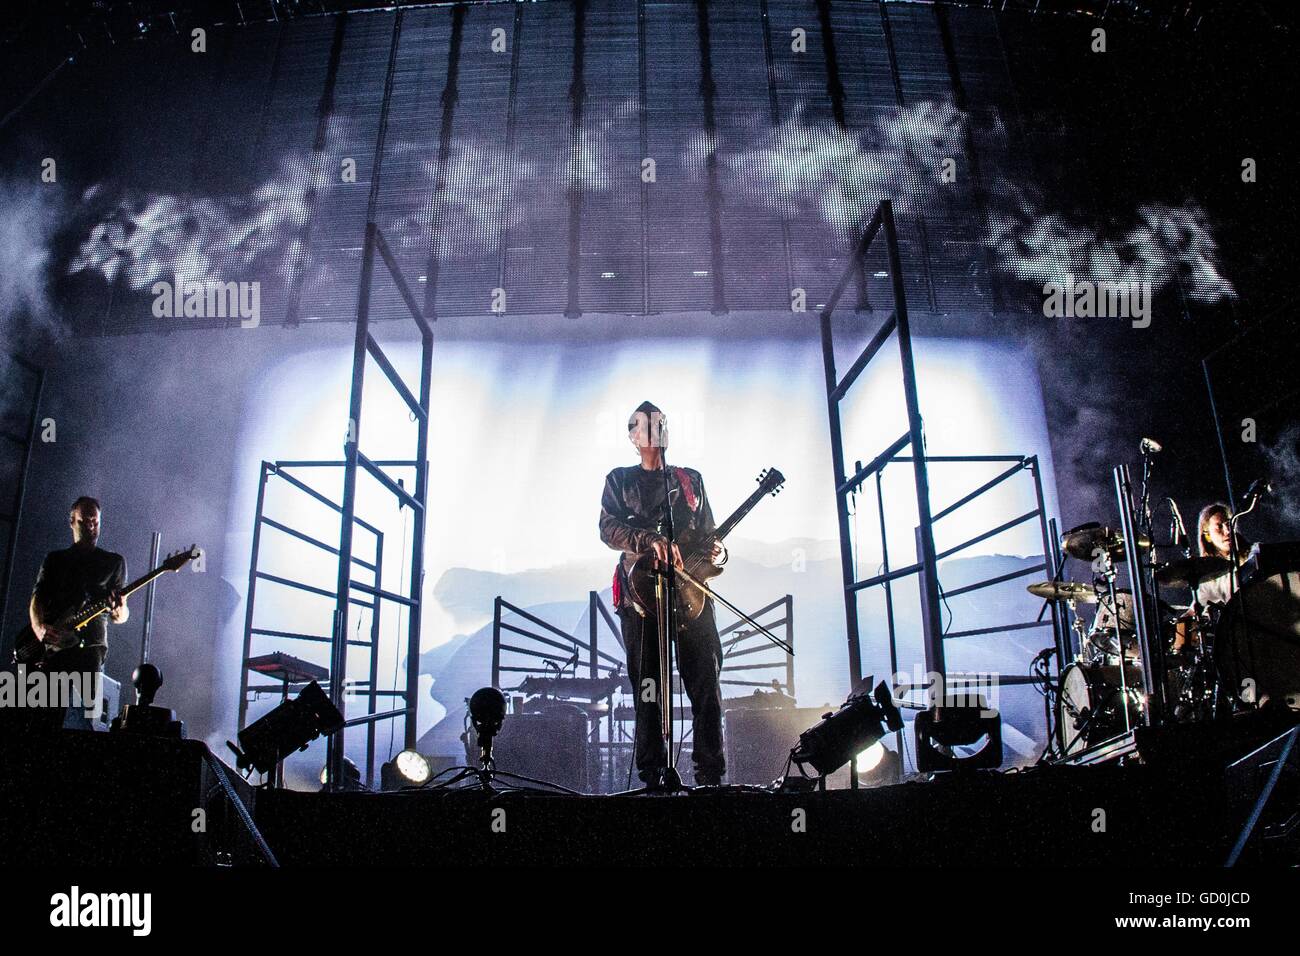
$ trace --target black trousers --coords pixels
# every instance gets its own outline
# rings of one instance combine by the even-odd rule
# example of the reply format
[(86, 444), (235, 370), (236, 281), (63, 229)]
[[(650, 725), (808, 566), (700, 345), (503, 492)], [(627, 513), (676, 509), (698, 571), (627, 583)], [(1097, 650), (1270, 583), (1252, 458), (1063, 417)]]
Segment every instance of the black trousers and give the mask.
[[(715, 782), (725, 774), (725, 759), (723, 746), (720, 677), (722, 654), (712, 603), (710, 599), (698, 618), (680, 628), (674, 651), (678, 670), (691, 705), (693, 720), (692, 749), (696, 782)], [(630, 607), (620, 612), (622, 635), (636, 708), (635, 763), (642, 781), (651, 782), (668, 763), (661, 731), (661, 702), (670, 698), (659, 691), (659, 649), (657, 617), (640, 618)], [(645, 684), (647, 680), (655, 685), (649, 694)], [(674, 735), (681, 740), (680, 729)]]

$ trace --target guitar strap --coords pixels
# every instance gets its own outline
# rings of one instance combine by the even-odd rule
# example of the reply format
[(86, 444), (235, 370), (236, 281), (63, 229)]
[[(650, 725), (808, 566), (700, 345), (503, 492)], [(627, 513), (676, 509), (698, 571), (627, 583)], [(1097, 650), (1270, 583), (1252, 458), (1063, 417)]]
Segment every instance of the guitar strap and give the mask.
[(683, 494), (688, 508), (692, 512), (696, 511), (699, 503), (690, 480), (688, 472), (684, 468), (673, 466), (674, 471)]

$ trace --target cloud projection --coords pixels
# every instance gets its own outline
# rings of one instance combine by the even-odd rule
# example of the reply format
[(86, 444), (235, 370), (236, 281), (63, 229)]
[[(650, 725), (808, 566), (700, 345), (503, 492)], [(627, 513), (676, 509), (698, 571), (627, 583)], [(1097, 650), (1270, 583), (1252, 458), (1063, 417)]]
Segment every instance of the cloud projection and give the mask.
[[(812, 120), (803, 105), (773, 129), (751, 121), (746, 132), (710, 138), (701, 132), (689, 141), (682, 160), (689, 175), (702, 176), (708, 154), (716, 154), (730, 203), (754, 201), (789, 215), (811, 212), (840, 233), (867, 221), (881, 199), (891, 198), (900, 217), (939, 214), (959, 186), (943, 178), (945, 160), (961, 161), (971, 118), (947, 100), (921, 102), (880, 116), (864, 130), (845, 129), (828, 120)], [(72, 273), (91, 271), (139, 290), (175, 274), (202, 281), (228, 279), (254, 272), (292, 282), (297, 275), (329, 270), (333, 263), (314, 260), (301, 237), (315, 210), (343, 187), (334, 173), (342, 156), (364, 154), (363, 143), (348, 143), (338, 129), (322, 154), (294, 153), (281, 159), (275, 172), (247, 195), (214, 196), (155, 193), (109, 196), (106, 185), (87, 189), (76, 212), (82, 227), (78, 253), (67, 268)], [(1086, 222), (1051, 208), (1039, 186), (1014, 182), (995, 172), (986, 184), (988, 216), (981, 236), (998, 269), (1015, 280), (1038, 286), (1067, 276), (1149, 282), (1156, 290), (1178, 279), (1189, 299), (1208, 305), (1237, 294), (1222, 272), (1211, 220), (1200, 204), (1143, 203), (1120, 222)], [(379, 225), (399, 248), (427, 253), (438, 225), (443, 229), (438, 256), (447, 261), (491, 251), (500, 240), (501, 229), (522, 226), (545, 205), (533, 201), (540, 191), (573, 185), (590, 193), (607, 191), (616, 177), (636, 172), (616, 167), (610, 137), (638, 117), (630, 102), (599, 120), (587, 120), (567, 155), (533, 156), (521, 145), (512, 156), (486, 141), (469, 137), (452, 141), (440, 180), (436, 146), (404, 140), (388, 147), (388, 156), (417, 157), (425, 188), (387, 201)]]

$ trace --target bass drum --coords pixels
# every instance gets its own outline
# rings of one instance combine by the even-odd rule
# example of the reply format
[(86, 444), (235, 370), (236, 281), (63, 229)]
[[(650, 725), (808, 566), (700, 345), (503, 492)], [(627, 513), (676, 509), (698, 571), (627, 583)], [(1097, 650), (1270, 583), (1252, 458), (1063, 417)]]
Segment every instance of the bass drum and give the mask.
[(1268, 702), (1300, 709), (1300, 570), (1280, 570), (1247, 580), (1224, 607), (1215, 627), (1214, 656), (1225, 695), (1247, 704)]
[(1123, 670), (1123, 679), (1127, 686), (1127, 696), (1121, 686), (1120, 665), (1075, 664), (1066, 668), (1062, 675), (1057, 707), (1057, 731), (1060, 756), (1070, 756), (1125, 732), (1125, 709), (1128, 714), (1128, 728), (1136, 728), (1141, 720), (1142, 670), (1135, 665), (1126, 665)]

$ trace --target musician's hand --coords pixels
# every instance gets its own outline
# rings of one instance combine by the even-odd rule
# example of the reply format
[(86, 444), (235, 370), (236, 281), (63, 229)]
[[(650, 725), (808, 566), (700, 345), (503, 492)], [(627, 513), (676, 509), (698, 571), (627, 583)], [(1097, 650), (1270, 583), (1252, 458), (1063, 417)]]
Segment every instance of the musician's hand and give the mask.
[(715, 567), (721, 567), (726, 563), (727, 557), (727, 550), (720, 539), (713, 539), (711, 559)]
[[(653, 552), (656, 558), (661, 564), (667, 564), (669, 560), (669, 549), (670, 545), (668, 539), (660, 537), (655, 539), (652, 543)], [(672, 565), (676, 567), (683, 567), (683, 562), (679, 547), (673, 542), (671, 545)]]
[(109, 615), (113, 622), (119, 624), (124, 623), (128, 617), (128, 613), (125, 601), (125, 597), (118, 591), (114, 590), (109, 597)]

